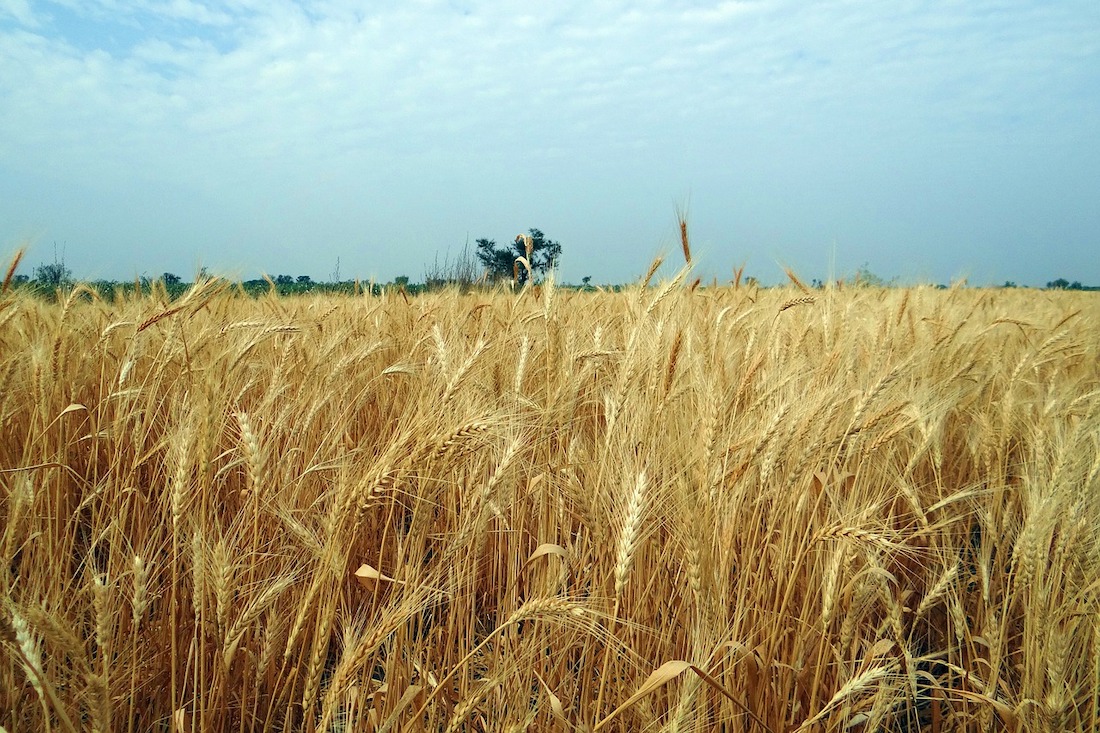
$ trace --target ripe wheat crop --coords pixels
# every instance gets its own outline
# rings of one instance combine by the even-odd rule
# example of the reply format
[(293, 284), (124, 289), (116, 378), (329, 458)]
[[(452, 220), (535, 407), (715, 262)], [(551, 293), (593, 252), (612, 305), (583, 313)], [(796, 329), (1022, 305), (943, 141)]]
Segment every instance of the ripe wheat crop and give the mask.
[(1100, 726), (1100, 301), (1094, 295), (1017, 290), (688, 288), (684, 274), (613, 294), (556, 289), (351, 297), (249, 298), (213, 280), (170, 303), (165, 293), (109, 301), (81, 288), (51, 304), (13, 290), (0, 295), (0, 721), (5, 731), (705, 731), (1092, 731)]

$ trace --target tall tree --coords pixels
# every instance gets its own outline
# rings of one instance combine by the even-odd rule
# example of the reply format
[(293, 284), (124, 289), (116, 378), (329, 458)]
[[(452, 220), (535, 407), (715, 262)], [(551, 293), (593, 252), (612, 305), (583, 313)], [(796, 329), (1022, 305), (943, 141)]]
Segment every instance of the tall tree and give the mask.
[(72, 280), (71, 270), (64, 264), (64, 249), (59, 257), (56, 242), (54, 248), (54, 261), (34, 268), (34, 279), (41, 286), (55, 289), (69, 285)]
[(515, 271), (518, 275), (518, 284), (522, 285), (526, 283), (528, 276), (527, 269), (517, 262), (519, 257), (527, 258), (533, 273), (545, 273), (557, 263), (561, 253), (561, 245), (557, 242), (547, 239), (541, 230), (532, 227), (527, 235), (520, 234), (510, 245), (498, 247), (495, 241), (483, 238), (476, 240), (477, 256), (492, 278), (501, 279), (511, 279)]
[(62, 261), (56, 261), (52, 263), (47, 263), (34, 268), (34, 278), (40, 285), (51, 288), (56, 288), (63, 287), (71, 281), (72, 274), (70, 269), (66, 267)]

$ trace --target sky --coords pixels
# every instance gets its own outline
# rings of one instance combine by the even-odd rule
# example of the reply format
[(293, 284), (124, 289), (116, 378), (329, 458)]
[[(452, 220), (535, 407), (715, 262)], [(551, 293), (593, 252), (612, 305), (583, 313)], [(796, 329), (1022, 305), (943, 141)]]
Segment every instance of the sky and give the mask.
[(261, 274), (420, 281), (433, 262), (456, 258), (479, 237), (505, 243), (534, 226), (562, 245), (559, 282), (623, 283), (643, 275), (655, 254), (680, 259), (677, 215), (686, 214), (698, 276), (725, 281), (739, 265), (764, 282), (779, 282), (788, 266), (806, 280), (849, 277), (860, 267), (897, 282), (1044, 283), (1060, 277), (1100, 286), (1100, 1), (820, 0), (506, 2), (502, 0), (317, 0), (0, 0), (0, 258), (28, 246), (21, 273), (60, 257), (79, 279), (125, 279), (174, 272), (189, 280), (199, 267), (240, 280)]

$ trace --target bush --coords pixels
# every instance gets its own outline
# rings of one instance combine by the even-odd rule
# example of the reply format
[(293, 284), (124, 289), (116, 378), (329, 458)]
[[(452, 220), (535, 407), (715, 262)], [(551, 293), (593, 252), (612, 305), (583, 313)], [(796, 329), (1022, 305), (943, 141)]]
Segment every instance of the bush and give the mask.
[(485, 280), (485, 272), (471, 252), (467, 243), (452, 262), (448, 253), (440, 263), (438, 253), (432, 264), (425, 267), (425, 286), (427, 290), (438, 289), (449, 286), (455, 286), (464, 292), (469, 290), (477, 283)]

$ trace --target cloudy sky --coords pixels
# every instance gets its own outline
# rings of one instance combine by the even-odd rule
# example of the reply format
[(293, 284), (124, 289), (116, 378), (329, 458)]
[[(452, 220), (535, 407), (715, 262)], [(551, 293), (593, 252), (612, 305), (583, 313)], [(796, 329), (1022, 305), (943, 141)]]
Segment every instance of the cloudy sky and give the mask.
[(504, 242), (534, 226), (562, 244), (561, 281), (619, 282), (638, 276), (661, 251), (678, 257), (676, 210), (687, 210), (700, 275), (726, 279), (739, 263), (764, 281), (777, 281), (787, 265), (807, 279), (849, 275), (862, 265), (882, 276), (914, 281), (1043, 284), (1057, 276), (1100, 285), (1100, 1), (821, 0), (506, 2), (502, 0), (317, 0), (0, 0), (0, 257), (29, 242), (25, 271), (58, 255), (81, 278), (123, 278), (172, 271), (189, 279), (199, 266), (246, 280), (262, 272), (330, 278), (339, 262), (341, 277), (422, 279), (426, 266), (482, 236)]

